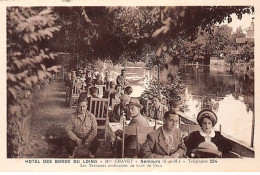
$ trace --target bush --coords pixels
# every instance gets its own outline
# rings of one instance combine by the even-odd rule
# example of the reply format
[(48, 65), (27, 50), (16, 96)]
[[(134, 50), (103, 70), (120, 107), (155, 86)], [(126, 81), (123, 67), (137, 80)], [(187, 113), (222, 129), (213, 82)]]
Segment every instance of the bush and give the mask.
[(55, 55), (46, 48), (41, 48), (44, 44), (44, 40), (52, 38), (54, 32), (59, 30), (59, 27), (54, 25), (57, 17), (53, 14), (51, 7), (46, 8), (40, 7), (31, 8), (25, 7), (8, 7), (7, 10), (7, 100), (7, 147), (8, 157), (20, 157), (29, 151), (31, 147), (28, 143), (28, 138), (30, 130), (30, 121), (33, 111), (35, 98), (40, 89), (40, 84), (44, 83), (47, 77), (51, 77), (51, 72), (57, 72), (59, 67), (57, 66), (47, 67), (46, 60), (54, 60)]

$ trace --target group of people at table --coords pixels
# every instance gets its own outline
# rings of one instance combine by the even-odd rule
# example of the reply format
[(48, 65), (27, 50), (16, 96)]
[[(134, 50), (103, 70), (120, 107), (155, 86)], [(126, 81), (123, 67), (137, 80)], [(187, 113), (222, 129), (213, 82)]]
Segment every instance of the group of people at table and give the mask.
[[(221, 155), (229, 152), (232, 148), (228, 141), (222, 136), (220, 132), (214, 130), (214, 127), (218, 120), (216, 114), (207, 108), (199, 112), (197, 116), (197, 121), (200, 127), (199, 131), (195, 131), (186, 136), (180, 128), (180, 115), (178, 107), (178, 102), (174, 101), (169, 101), (169, 109), (164, 105), (160, 103), (161, 98), (155, 95), (152, 99), (152, 104), (148, 109), (146, 118), (142, 115), (141, 111), (144, 106), (140, 102), (138, 98), (130, 97), (132, 89), (130, 86), (127, 86), (127, 82), (125, 78), (125, 70), (123, 69), (117, 79), (117, 84), (126, 92), (119, 95), (120, 103), (113, 108), (112, 117), (110, 116), (110, 122), (117, 121), (119, 120), (120, 116), (125, 115), (126, 120), (130, 120), (128, 126), (135, 127), (149, 127), (149, 118), (163, 121), (163, 125), (148, 134), (145, 142), (134, 149), (133, 145), (136, 141), (136, 137), (126, 135), (125, 140), (125, 153), (126, 157), (132, 157), (132, 150), (137, 149), (138, 157), (143, 158), (171, 158), (194, 157), (221, 157)], [(69, 154), (69, 158), (73, 158), (76, 146), (80, 145), (84, 145), (90, 158), (94, 158), (96, 153), (100, 146), (100, 142), (97, 136), (97, 124), (96, 117), (89, 111), (89, 98), (97, 96), (97, 89), (94, 91), (92, 86), (88, 92), (80, 94), (78, 101), (78, 106), (75, 113), (72, 114), (68, 119), (66, 125), (66, 132), (68, 137), (68, 141), (65, 147), (67, 148)], [(121, 128), (114, 133), (117, 137), (122, 138), (123, 136), (123, 132)], [(122, 142), (119, 143), (118, 150), (119, 156), (122, 149)], [(119, 84), (123, 82), (123, 86)], [(119, 91), (115, 91), (114, 94), (118, 92)], [(114, 93), (109, 93), (110, 95)]]

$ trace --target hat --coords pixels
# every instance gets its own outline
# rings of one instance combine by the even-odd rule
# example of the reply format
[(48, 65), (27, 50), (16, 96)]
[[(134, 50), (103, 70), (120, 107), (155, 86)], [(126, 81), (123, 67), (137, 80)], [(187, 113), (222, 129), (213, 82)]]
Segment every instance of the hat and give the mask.
[(126, 69), (122, 69), (121, 72), (126, 71)]
[(212, 110), (208, 109), (204, 109), (200, 111), (197, 116), (197, 121), (199, 124), (201, 126), (203, 119), (206, 117), (210, 119), (212, 123), (212, 127), (213, 126), (217, 123), (218, 118), (217, 120), (217, 116)]
[(129, 102), (126, 106), (136, 106), (142, 109), (143, 107), (144, 106), (140, 104), (139, 100), (135, 98), (131, 98)]
[(222, 155), (222, 152), (218, 151), (218, 147), (212, 142), (203, 142), (198, 145), (198, 148), (192, 150), (194, 151), (191, 151), (197, 155), (201, 155), (201, 158), (206, 158), (220, 156)]
[(128, 95), (124, 94), (118, 98), (120, 98), (120, 100), (125, 101), (129, 101), (130, 99), (130, 97)]

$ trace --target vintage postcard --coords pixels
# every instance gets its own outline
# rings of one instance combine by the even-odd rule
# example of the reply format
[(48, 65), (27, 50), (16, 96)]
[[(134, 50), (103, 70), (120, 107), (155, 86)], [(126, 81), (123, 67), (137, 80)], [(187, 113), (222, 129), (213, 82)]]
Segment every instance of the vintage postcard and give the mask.
[(0, 0), (1, 44), (0, 50), (2, 55), (1, 66), (1, 104), (2, 118), (1, 122), (0, 171), (138, 171), (151, 171), (194, 172), (208, 171), (215, 172), (260, 171), (259, 165), (259, 93), (258, 88), (259, 70), (259, 36), (257, 32), (259, 25), (259, 3), (255, 1), (218, 2), (206, 1), (193, 2), (189, 1), (142, 2), (136, 1), (103, 1), (93, 2), (70, 0), (47, 1), (17, 0)]

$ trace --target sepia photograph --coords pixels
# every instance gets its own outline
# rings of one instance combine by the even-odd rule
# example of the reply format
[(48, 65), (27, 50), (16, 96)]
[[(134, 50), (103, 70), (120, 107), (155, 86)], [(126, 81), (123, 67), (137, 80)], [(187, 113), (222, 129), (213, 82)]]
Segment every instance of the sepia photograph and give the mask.
[(255, 150), (256, 146), (255, 93), (255, 11), (254, 5), (240, 6), (36, 6), (5, 6), (6, 30), (6, 117), (6, 151), (5, 160), (22, 160), (26, 163), (35, 163), (46, 160), (62, 163), (70, 163), (76, 159), (90, 164), (103, 159), (108, 159), (117, 163), (135, 160), (153, 162), (165, 160), (180, 162), (216, 163), (222, 160), (252, 160), (256, 158)]

